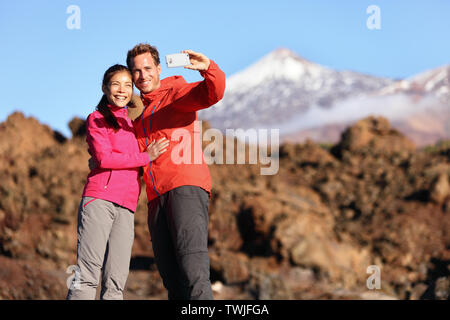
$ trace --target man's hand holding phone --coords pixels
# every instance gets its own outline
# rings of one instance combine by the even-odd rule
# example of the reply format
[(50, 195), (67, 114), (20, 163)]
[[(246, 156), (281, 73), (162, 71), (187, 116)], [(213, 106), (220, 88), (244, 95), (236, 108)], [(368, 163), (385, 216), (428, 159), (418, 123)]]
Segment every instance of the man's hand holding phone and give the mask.
[(166, 60), (167, 66), (171, 68), (176, 67), (183, 67), (187, 69), (196, 70), (200, 71), (209, 69), (210, 61), (206, 56), (201, 53), (195, 52), (191, 50), (184, 50), (178, 54), (174, 54), (166, 55)]
[(194, 70), (203, 71), (201, 70), (206, 70), (209, 68), (210, 62), (209, 58), (204, 55), (204, 54), (192, 51), (193, 50), (183, 50), (182, 53), (186, 53), (189, 55), (189, 59), (192, 65), (188, 65), (183, 68)]

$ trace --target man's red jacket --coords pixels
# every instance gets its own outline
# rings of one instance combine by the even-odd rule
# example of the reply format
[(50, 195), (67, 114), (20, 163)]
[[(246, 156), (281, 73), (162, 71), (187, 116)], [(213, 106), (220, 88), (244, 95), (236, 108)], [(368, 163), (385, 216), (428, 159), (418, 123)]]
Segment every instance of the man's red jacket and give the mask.
[(204, 160), (202, 150), (202, 143), (200, 135), (201, 126), (197, 122), (197, 111), (212, 106), (223, 98), (225, 87), (225, 74), (214, 61), (210, 60), (210, 65), (207, 71), (199, 71), (205, 80), (188, 84), (182, 76), (174, 76), (163, 79), (159, 88), (145, 95), (141, 95), (145, 108), (141, 115), (133, 123), (140, 148), (143, 152), (152, 141), (165, 137), (170, 141), (167, 151), (158, 158), (144, 167), (144, 179), (146, 186), (148, 202), (174, 188), (185, 185), (198, 186), (204, 189), (211, 195), (211, 179), (208, 167)]

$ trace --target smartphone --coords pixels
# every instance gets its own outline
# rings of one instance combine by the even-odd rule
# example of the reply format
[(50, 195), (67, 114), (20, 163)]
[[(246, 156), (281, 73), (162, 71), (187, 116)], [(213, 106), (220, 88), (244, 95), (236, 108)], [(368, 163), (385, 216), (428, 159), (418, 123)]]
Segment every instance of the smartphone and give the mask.
[(171, 54), (165, 56), (166, 60), (167, 67), (171, 68), (178, 67), (183, 67), (191, 64), (189, 59), (189, 55), (186, 53), (179, 53), (175, 54)]

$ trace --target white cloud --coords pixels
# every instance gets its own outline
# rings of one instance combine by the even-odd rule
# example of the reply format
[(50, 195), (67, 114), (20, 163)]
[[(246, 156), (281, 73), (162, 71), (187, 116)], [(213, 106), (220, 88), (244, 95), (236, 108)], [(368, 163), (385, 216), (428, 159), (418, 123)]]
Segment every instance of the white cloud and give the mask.
[(384, 96), (366, 96), (347, 99), (336, 103), (330, 108), (324, 108), (314, 105), (306, 112), (281, 125), (280, 130), (281, 135), (287, 134), (296, 131), (325, 125), (335, 123), (347, 123), (356, 121), (371, 115), (383, 115), (391, 121), (404, 119), (407, 116), (430, 108), (434, 109), (442, 107), (442, 103), (436, 98), (432, 96), (419, 97), (403, 94), (395, 94)]

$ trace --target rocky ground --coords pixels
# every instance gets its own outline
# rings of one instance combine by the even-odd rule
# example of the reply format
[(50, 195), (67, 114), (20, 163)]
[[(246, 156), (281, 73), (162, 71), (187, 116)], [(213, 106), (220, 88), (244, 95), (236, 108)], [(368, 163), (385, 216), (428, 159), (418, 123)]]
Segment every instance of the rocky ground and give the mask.
[[(308, 141), (303, 144), (283, 144), (280, 149), (280, 168), (277, 175), (262, 176), (259, 165), (210, 165), (213, 187), (210, 205), (210, 246), (211, 274), (215, 299), (449, 299), (450, 283), (450, 145), (447, 141), (420, 151), (383, 117), (368, 117), (347, 128), (338, 144), (323, 145)], [(68, 139), (32, 118), (26, 118), (22, 113), (13, 113), (0, 127), (0, 299), (64, 299), (67, 292), (66, 281), (69, 276), (65, 270), (76, 261), (76, 214), (88, 170), (88, 156), (82, 120), (76, 118), (69, 123), (74, 138)], [(147, 228), (145, 193), (143, 189), (136, 214), (135, 241), (125, 299), (166, 299), (167, 295), (157, 272)], [(369, 290), (365, 284), (368, 278), (367, 267), (377, 265), (381, 272), (381, 290)]]

